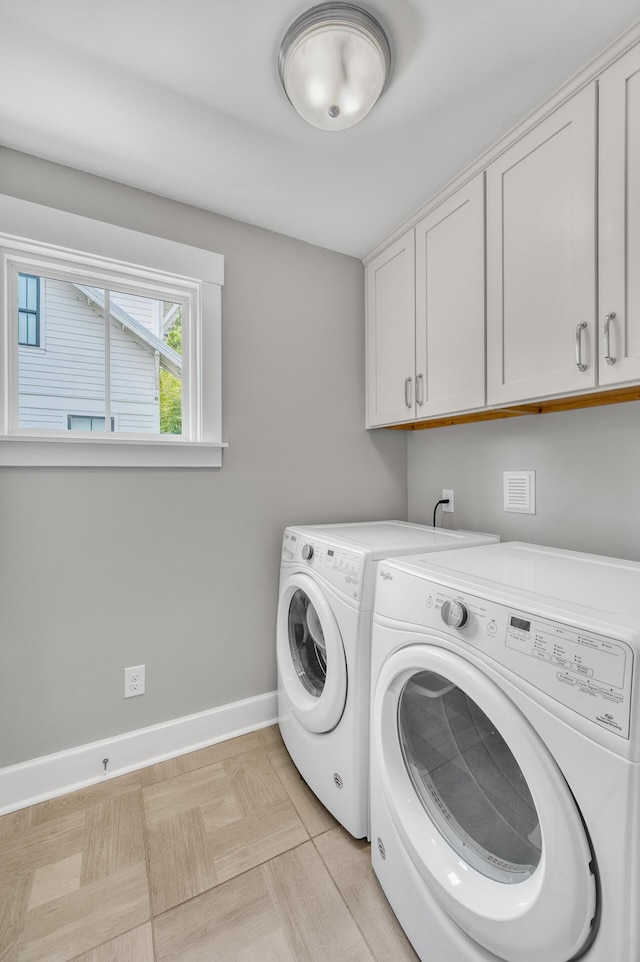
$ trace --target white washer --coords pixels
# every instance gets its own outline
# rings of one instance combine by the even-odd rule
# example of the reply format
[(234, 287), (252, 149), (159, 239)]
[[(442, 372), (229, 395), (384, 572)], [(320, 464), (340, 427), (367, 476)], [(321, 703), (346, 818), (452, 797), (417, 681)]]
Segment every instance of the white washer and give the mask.
[(438, 555), (394, 560), (379, 565), (372, 637), (371, 828), (373, 867), (399, 920), (423, 962), (569, 962), (638, 962), (640, 955), (640, 701), (638, 679), (640, 636), (640, 564), (537, 546), (509, 543)]
[(277, 620), (278, 710), (280, 730), (288, 751), (302, 776), (320, 800), (352, 835), (359, 838), (368, 834), (368, 761), (371, 623), (376, 570), (379, 560), (393, 555), (440, 551), (454, 547), (484, 544), (498, 540), (496, 536), (436, 528), (396, 521), (291, 527), (284, 532)]

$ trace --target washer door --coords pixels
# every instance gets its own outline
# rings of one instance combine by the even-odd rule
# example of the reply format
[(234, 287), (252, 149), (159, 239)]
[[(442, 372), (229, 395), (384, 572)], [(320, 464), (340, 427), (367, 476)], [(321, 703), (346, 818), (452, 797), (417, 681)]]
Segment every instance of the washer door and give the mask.
[(534, 729), (500, 687), (462, 657), (425, 639), (427, 643), (409, 646), (391, 655), (383, 667), (376, 685), (373, 712), (373, 767), (377, 768), (392, 820), (416, 869), (440, 905), (470, 938), (507, 962), (567, 962), (590, 941), (596, 912), (596, 883), (590, 867), (592, 856), (582, 819), (562, 773)]
[(345, 655), (341, 634), (330, 604), (316, 582), (309, 575), (297, 574), (287, 579), (281, 589), (277, 620), (277, 655), (281, 682), (295, 717), (309, 732), (329, 732), (338, 724), (345, 706), (347, 691), (347, 675)]

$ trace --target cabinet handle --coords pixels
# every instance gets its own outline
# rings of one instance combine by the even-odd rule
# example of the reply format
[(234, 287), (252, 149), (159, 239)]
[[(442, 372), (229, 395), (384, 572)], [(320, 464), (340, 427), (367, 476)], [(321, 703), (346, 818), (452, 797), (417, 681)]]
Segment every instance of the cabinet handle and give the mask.
[(610, 334), (610, 324), (616, 317), (616, 312), (611, 312), (606, 315), (604, 321), (604, 343), (605, 359), (608, 365), (612, 365), (616, 363), (616, 357), (611, 355)]
[(416, 376), (416, 401), (419, 406), (423, 406), (424, 400), (424, 377), (422, 373), (421, 373)]
[(588, 325), (586, 322), (581, 322), (576, 327), (576, 365), (579, 371), (583, 372), (587, 370), (587, 365), (582, 360), (582, 331), (586, 329)]
[(410, 377), (406, 377), (404, 386), (405, 392), (405, 405), (410, 409), (412, 408), (413, 404), (411, 397), (411, 386), (412, 378)]

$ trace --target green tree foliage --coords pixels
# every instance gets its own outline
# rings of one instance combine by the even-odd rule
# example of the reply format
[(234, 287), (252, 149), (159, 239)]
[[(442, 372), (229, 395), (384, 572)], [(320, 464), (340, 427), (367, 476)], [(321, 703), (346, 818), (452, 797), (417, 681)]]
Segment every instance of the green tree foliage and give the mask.
[[(182, 434), (182, 380), (173, 376), (168, 370), (161, 368), (159, 376), (160, 402), (160, 434)], [(179, 314), (166, 339), (167, 344), (182, 355), (182, 323), (181, 314)]]

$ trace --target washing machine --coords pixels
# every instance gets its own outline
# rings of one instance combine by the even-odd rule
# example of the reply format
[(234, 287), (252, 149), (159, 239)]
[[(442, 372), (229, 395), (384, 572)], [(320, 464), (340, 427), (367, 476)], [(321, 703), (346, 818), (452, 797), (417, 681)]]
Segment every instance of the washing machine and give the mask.
[(638, 681), (640, 634), (640, 564), (520, 543), (502, 543), (477, 549), (387, 561), (379, 565), (372, 635), (371, 826), (373, 867), (392, 907), (422, 962), (638, 962), (640, 951), (640, 693)]
[(376, 570), (380, 559), (393, 555), (442, 551), (459, 546), (479, 545), (498, 540), (496, 536), (393, 521), (378, 522), (288, 527), (283, 538), (277, 622), (278, 712), (280, 730), (289, 754), (305, 781), (330, 812), (355, 838), (367, 836), (369, 824), (368, 787), (368, 761), (371, 623)]

